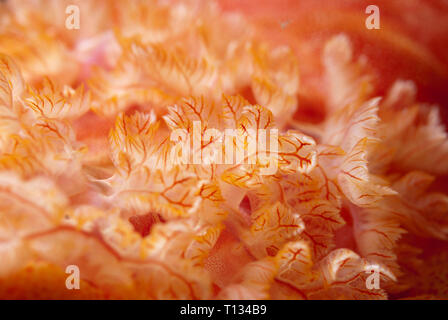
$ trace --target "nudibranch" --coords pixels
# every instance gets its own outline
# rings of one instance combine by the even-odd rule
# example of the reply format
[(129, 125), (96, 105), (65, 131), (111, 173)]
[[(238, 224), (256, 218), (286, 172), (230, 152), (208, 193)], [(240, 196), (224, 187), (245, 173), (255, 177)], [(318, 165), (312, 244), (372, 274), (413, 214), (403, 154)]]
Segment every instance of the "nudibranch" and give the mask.
[[(0, 298), (18, 299), (448, 299), (448, 137), (445, 127), (448, 54), (434, 39), (448, 38), (448, 7), (440, 1), (415, 1), (397, 6), (390, 1), (376, 1), (391, 16), (381, 16), (382, 30), (367, 30), (364, 25), (366, 14), (357, 1), (208, 1), (19, 0), (0, 2), (0, 257)], [(262, 148), (256, 148), (250, 161), (234, 161), (233, 148), (224, 148), (222, 135), (227, 129), (237, 133), (226, 141), (246, 155), (251, 135), (270, 131)], [(196, 161), (172, 161), (182, 151), (172, 134), (181, 132), (199, 141), (191, 151)], [(79, 28), (66, 28), (66, 7), (77, 6), (81, 18)], [(68, 290), (66, 267), (75, 265), (79, 271), (79, 290)], [(434, 28), (416, 29), (415, 16), (435, 24)], [(210, 161), (217, 154), (229, 161)]]

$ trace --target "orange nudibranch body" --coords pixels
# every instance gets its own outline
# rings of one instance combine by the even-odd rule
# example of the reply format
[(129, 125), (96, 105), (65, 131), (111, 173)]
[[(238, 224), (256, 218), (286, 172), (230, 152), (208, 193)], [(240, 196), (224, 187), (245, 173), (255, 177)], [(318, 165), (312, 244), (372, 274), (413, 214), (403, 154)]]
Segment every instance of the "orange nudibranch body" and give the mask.
[[(377, 28), (366, 27), (371, 11), (360, 1), (229, 0), (165, 1), (16, 1), (0, 2), (0, 275), (0, 299), (448, 299), (448, 273), (448, 104), (448, 7), (442, 0), (376, 1)], [(75, 277), (82, 289), (67, 288), (67, 266), (77, 266)], [(189, 137), (187, 151), (178, 136)], [(236, 137), (219, 138), (223, 132), (234, 132)], [(224, 161), (210, 161), (218, 153)], [(186, 161), (173, 161), (188, 153)]]

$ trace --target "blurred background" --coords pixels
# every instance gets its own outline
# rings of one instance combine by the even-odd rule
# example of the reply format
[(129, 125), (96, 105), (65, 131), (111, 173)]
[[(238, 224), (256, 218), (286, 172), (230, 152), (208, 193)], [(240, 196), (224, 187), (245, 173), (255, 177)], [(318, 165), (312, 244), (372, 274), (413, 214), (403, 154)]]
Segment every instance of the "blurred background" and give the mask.
[[(301, 74), (301, 108), (320, 103), (323, 95), (320, 77), (322, 71), (321, 53), (325, 40), (336, 34), (347, 33), (354, 46), (356, 56), (362, 53), (368, 58), (368, 63), (375, 77), (376, 94), (382, 95), (396, 79), (411, 79), (416, 82), (418, 90), (418, 100), (439, 104), (444, 121), (448, 124), (448, 0), (376, 0), (372, 1), (358, 0), (274, 0), (218, 0), (224, 10), (241, 12), (254, 21), (266, 36), (281, 43), (287, 43), (295, 49), (300, 60)], [(368, 16), (365, 12), (368, 5), (377, 5), (380, 10), (380, 30), (370, 30), (365, 27), (365, 22)]]

